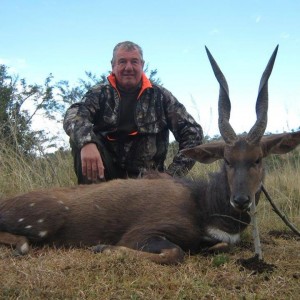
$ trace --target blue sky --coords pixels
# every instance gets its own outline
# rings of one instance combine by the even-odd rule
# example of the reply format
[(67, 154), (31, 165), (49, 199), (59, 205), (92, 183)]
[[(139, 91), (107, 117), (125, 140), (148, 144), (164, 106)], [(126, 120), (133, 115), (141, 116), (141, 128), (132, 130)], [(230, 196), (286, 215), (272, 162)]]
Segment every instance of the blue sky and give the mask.
[(280, 132), (298, 128), (300, 123), (300, 1), (288, 0), (216, 1), (187, 0), (117, 1), (84, 1), (0, 0), (0, 62), (10, 67), (10, 71), (26, 78), (28, 83), (42, 83), (48, 74), (52, 72), (55, 81), (68, 80), (74, 85), (79, 78), (85, 78), (85, 71), (101, 74), (110, 70), (110, 62), (114, 45), (120, 41), (131, 40), (141, 45), (144, 51), (144, 58), (150, 69), (156, 69), (164, 86), (171, 91), (203, 127), (205, 134), (211, 135), (218, 134), (217, 121), (217, 103), (219, 88), (206, 55), (204, 45), (208, 47), (221, 68), (228, 82), (232, 104), (231, 123), (237, 133), (248, 131), (255, 121), (255, 104), (260, 77), (275, 47), (279, 43), (279, 51), (269, 83), (269, 120), (267, 132)]

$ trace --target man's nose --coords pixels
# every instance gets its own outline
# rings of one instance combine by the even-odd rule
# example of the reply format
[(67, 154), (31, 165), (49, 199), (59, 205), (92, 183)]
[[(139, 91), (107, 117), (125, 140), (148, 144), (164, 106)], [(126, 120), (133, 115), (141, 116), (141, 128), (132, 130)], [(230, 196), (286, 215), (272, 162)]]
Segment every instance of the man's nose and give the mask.
[(131, 62), (127, 62), (125, 66), (125, 69), (128, 70), (132, 70), (133, 68), (132, 63)]

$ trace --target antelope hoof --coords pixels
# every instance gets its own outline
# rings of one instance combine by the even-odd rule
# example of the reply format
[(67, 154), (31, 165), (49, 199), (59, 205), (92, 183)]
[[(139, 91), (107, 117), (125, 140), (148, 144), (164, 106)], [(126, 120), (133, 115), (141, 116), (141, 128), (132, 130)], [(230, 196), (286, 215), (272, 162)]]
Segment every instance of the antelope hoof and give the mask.
[(229, 244), (225, 242), (220, 242), (209, 248), (208, 249), (209, 252), (225, 252), (229, 250)]
[(16, 245), (16, 249), (13, 252), (13, 256), (22, 256), (28, 254), (30, 247), (29, 249), (29, 245), (27, 241), (23, 241), (21, 242)]

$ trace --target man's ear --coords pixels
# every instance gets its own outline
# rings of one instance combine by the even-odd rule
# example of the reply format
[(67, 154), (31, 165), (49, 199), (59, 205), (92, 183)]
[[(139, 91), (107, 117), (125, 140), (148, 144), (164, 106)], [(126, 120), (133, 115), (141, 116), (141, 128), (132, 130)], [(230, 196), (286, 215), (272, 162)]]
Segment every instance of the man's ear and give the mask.
[(186, 156), (202, 163), (208, 164), (220, 159), (224, 158), (224, 152), (225, 142), (215, 142), (213, 143), (204, 144), (188, 149), (184, 149), (179, 152), (183, 153)]

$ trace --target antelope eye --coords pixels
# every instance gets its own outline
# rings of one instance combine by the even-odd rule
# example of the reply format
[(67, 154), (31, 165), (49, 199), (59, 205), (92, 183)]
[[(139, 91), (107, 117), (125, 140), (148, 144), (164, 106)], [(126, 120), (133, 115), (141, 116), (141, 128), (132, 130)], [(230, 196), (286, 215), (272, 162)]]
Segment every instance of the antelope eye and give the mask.
[(263, 159), (259, 158), (257, 160), (251, 163), (251, 166), (254, 168), (256, 168), (260, 166), (262, 160)]

